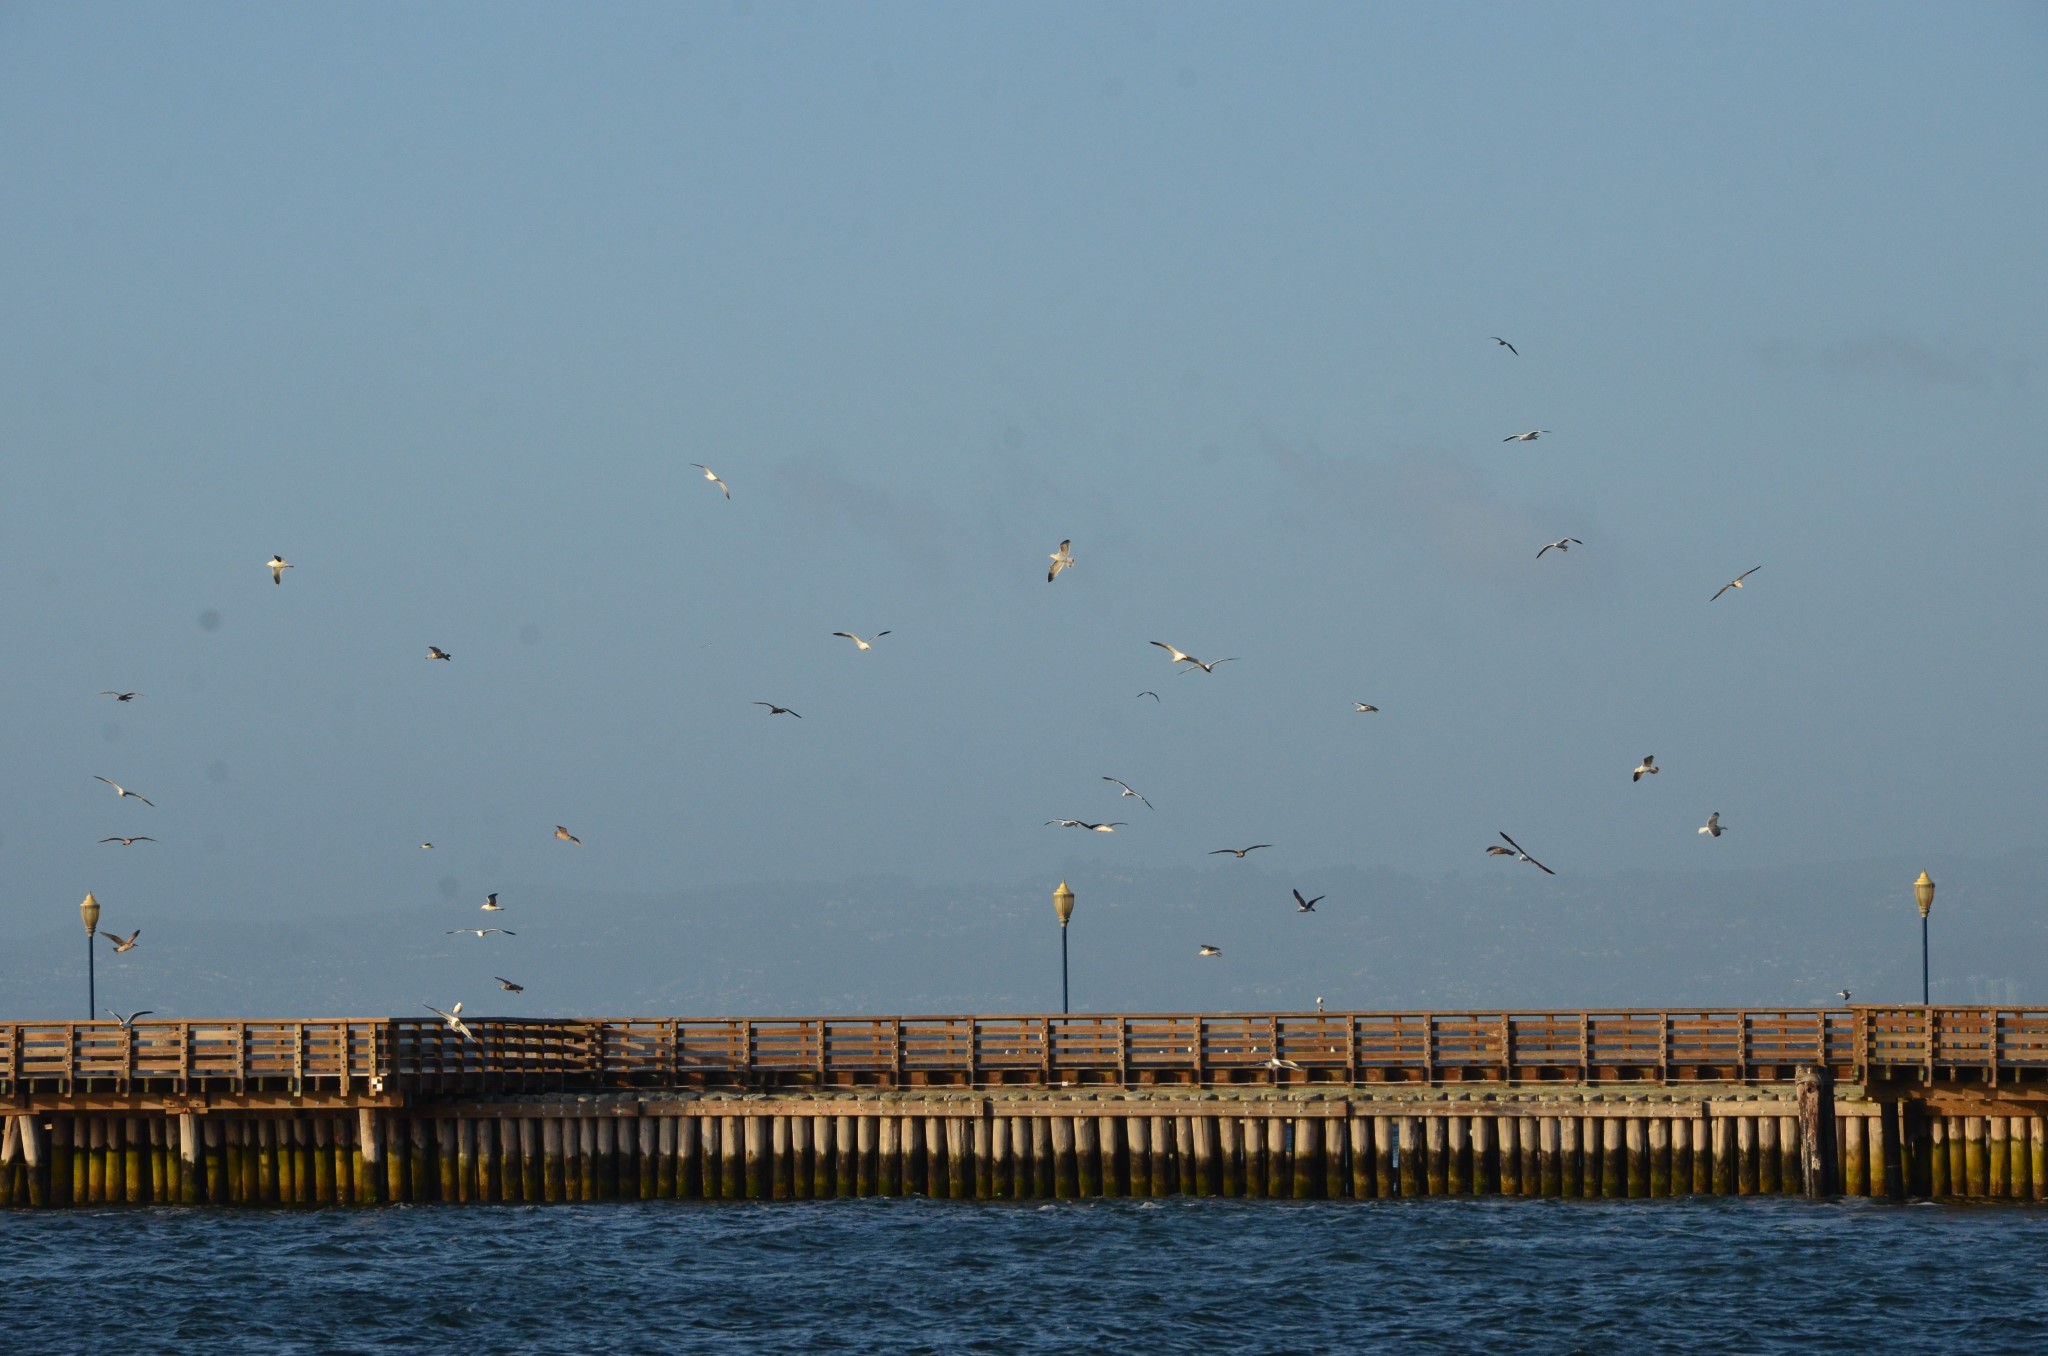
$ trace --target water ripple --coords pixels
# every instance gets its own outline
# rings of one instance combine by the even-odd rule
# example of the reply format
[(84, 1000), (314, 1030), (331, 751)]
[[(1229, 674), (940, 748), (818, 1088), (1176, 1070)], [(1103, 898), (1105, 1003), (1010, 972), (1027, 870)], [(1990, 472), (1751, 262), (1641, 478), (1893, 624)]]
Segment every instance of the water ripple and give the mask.
[(300, 1213), (108, 1210), (0, 1215), (0, 1329), (8, 1352), (349, 1353), (873, 1352), (946, 1353), (1437, 1351), (1487, 1349), (1601, 1353), (1842, 1352), (1935, 1347), (1989, 1353), (2048, 1350), (2048, 1212), (1765, 1200), (1598, 1203), (1484, 1200), (1339, 1204), (1167, 1200), (1015, 1206), (872, 1200), (767, 1206), (672, 1203)]

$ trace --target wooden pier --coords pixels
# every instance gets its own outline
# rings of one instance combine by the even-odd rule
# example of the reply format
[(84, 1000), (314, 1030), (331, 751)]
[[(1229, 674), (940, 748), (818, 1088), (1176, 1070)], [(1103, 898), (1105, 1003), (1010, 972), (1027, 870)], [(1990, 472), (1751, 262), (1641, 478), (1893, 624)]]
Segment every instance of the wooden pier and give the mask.
[(1176, 1195), (1356, 1199), (1477, 1194), (1600, 1198), (1803, 1193), (2035, 1201), (2048, 1197), (2048, 1008), (1856, 1007), (1850, 1009), (573, 1020), (477, 1019), (468, 1038), (431, 1019), (0, 1024), (0, 1206), (197, 1203), (301, 1206), (443, 1201), (540, 1202), (662, 1198), (771, 1200), (887, 1195), (1006, 1199)]

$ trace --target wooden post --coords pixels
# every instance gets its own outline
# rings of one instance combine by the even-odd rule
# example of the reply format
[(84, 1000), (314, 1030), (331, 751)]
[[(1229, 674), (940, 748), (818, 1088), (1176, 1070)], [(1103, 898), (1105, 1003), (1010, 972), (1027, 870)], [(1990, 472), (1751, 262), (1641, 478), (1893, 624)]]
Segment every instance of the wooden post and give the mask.
[(750, 1118), (750, 1156), (753, 1152), (754, 1139), (761, 1134), (760, 1122), (765, 1120), (768, 1188), (766, 1198), (776, 1200), (788, 1200), (794, 1196), (794, 1165), (791, 1160), (794, 1146), (788, 1117), (783, 1115)]
[(1269, 1114), (1264, 1121), (1266, 1177), (1264, 1193), (1268, 1199), (1288, 1199), (1292, 1193), (1291, 1164), (1286, 1142), (1288, 1129), (1285, 1117)]
[(1540, 1140), (1538, 1118), (1532, 1114), (1515, 1117), (1515, 1131), (1517, 1139), (1522, 1196), (1537, 1197), (1542, 1194), (1543, 1166), (1539, 1151)]
[(1423, 1194), (1425, 1178), (1422, 1156), (1422, 1130), (1418, 1118), (1411, 1116), (1399, 1117), (1399, 1174), (1402, 1197), (1418, 1197)]
[(995, 1200), (995, 1124), (983, 1107), (983, 1113), (967, 1122), (967, 1151), (975, 1160), (975, 1183), (969, 1192), (976, 1200)]
[(1014, 1199), (1011, 1133), (1012, 1118), (1006, 1115), (997, 1115), (991, 1118), (988, 1170), (989, 1176), (984, 1195), (990, 1199)]
[(878, 1140), (877, 1150), (878, 1168), (878, 1194), (891, 1197), (903, 1194), (903, 1157), (900, 1146), (901, 1120), (895, 1115), (884, 1115), (877, 1118)]
[(743, 1174), (740, 1182), (745, 1199), (768, 1199), (772, 1188), (769, 1171), (768, 1117), (750, 1115), (739, 1118), (744, 1156)]
[(1373, 1169), (1372, 1122), (1369, 1117), (1353, 1115), (1348, 1117), (1349, 1157), (1352, 1198), (1360, 1200), (1371, 1199), (1377, 1194)]
[(75, 1193), (75, 1173), (78, 1160), (73, 1148), (76, 1130), (74, 1117), (53, 1114), (51, 1125), (49, 1184), (49, 1201), (52, 1206), (76, 1203), (78, 1197)]
[(1802, 1066), (1796, 1071), (1795, 1088), (1799, 1121), (1799, 1137), (1802, 1154), (1801, 1180), (1806, 1199), (1819, 1199), (1839, 1194), (1840, 1188), (1838, 1164), (1834, 1156), (1835, 1145), (1833, 1079), (1827, 1066)]
[(1650, 1119), (1646, 1129), (1648, 1144), (1647, 1195), (1654, 1198), (1669, 1197), (1672, 1193), (1670, 1122), (1667, 1118), (1659, 1116)]
[(1559, 1194), (1568, 1199), (1576, 1199), (1584, 1194), (1584, 1181), (1580, 1139), (1581, 1117), (1565, 1116), (1557, 1119), (1558, 1153), (1560, 1172)]
[(542, 1199), (548, 1203), (562, 1202), (567, 1198), (568, 1172), (564, 1157), (564, 1118), (549, 1116), (543, 1119), (541, 1124), (542, 1142), (543, 1186)]
[[(1164, 1197), (1172, 1192), (1172, 1147), (1167, 1118), (1154, 1116), (1150, 1118), (1147, 1161), (1148, 1165), (1148, 1195), (1155, 1197)], [(1263, 1190), (1263, 1176), (1260, 1185)]]
[(1495, 1121), (1491, 1115), (1475, 1115), (1470, 1118), (1470, 1171), (1471, 1191), (1477, 1195), (1491, 1194), (1499, 1190), (1498, 1157), (1494, 1143)]
[(2007, 1117), (2000, 1115), (1986, 1118), (1987, 1141), (1988, 1195), (1994, 1199), (2006, 1199), (2011, 1195), (2010, 1174), (2009, 1123)]
[(423, 1203), (433, 1199), (432, 1182), (432, 1166), (430, 1155), (429, 1122), (417, 1115), (408, 1119), (409, 1200), (415, 1203)]
[(1798, 1194), (1802, 1191), (1801, 1174), (1802, 1155), (1800, 1148), (1799, 1122), (1796, 1116), (1781, 1116), (1777, 1118), (1780, 1161), (1780, 1191), (1786, 1194)]
[(1124, 1132), (1126, 1160), (1128, 1166), (1129, 1194), (1134, 1197), (1145, 1197), (1151, 1195), (1151, 1171), (1150, 1126), (1149, 1117), (1135, 1116), (1128, 1119)]
[(1399, 1193), (1399, 1181), (1396, 1170), (1396, 1154), (1398, 1146), (1398, 1132), (1396, 1119), (1390, 1116), (1380, 1115), (1372, 1118), (1371, 1134), (1373, 1157), (1373, 1175), (1376, 1198), (1393, 1198)]
[(292, 1116), (286, 1123), (291, 1127), (291, 1149), (293, 1160), (293, 1200), (296, 1205), (308, 1206), (320, 1203), (315, 1193), (314, 1161), (312, 1123), (305, 1114)]
[(1074, 1130), (1072, 1117), (1064, 1116), (1051, 1117), (1051, 1147), (1055, 1166), (1053, 1195), (1059, 1199), (1072, 1198), (1077, 1192), (1077, 1173), (1074, 1158)]
[(89, 1150), (85, 1198), (89, 1204), (99, 1204), (107, 1202), (107, 1129), (105, 1118), (94, 1116), (89, 1120)]
[(1194, 1176), (1199, 1194), (1218, 1195), (1220, 1190), (1217, 1148), (1219, 1117), (1201, 1116), (1194, 1119)]
[(2032, 1199), (2037, 1202), (2048, 1200), (2048, 1118), (2034, 1116), (2029, 1118), (2030, 1178)]
[[(1322, 1193), (1317, 1171), (1321, 1161), (1320, 1122), (1317, 1118), (1301, 1117), (1294, 1121), (1292, 1196), (1296, 1199), (1320, 1199)], [(1438, 1138), (1442, 1136), (1441, 1118), (1431, 1118)]]
[(1843, 1194), (1860, 1197), (1869, 1195), (1869, 1180), (1865, 1130), (1866, 1118), (1860, 1114), (1851, 1114), (1840, 1118), (1843, 1131), (1843, 1150), (1841, 1168)]
[(1759, 1116), (1757, 1120), (1757, 1150), (1758, 1168), (1757, 1189), (1760, 1194), (1778, 1194), (1781, 1188), (1781, 1159), (1778, 1150), (1778, 1118), (1774, 1116)]
[(1093, 1116), (1073, 1117), (1076, 1167), (1076, 1195), (1086, 1198), (1099, 1197), (1102, 1193), (1102, 1177), (1099, 1147), (1098, 1119)]
[(1536, 1121), (1539, 1192), (1542, 1196), (1554, 1198), (1564, 1194), (1560, 1117), (1544, 1116)]
[(856, 1196), (858, 1183), (857, 1159), (856, 1118), (850, 1115), (840, 1115), (836, 1120), (833, 1131), (833, 1145), (835, 1156), (832, 1174), (833, 1193), (841, 1197)]
[(1051, 1199), (1055, 1196), (1056, 1176), (1052, 1116), (1034, 1116), (1026, 1118), (1030, 1127), (1031, 1181), (1034, 1196), (1038, 1199)]
[(222, 1122), (216, 1117), (208, 1116), (201, 1121), (206, 1178), (205, 1197), (210, 1204), (226, 1204), (230, 1199), (227, 1168), (227, 1159)]
[(1966, 1197), (1969, 1193), (1965, 1117), (1946, 1117), (1947, 1127), (1948, 1151), (1951, 1196)]
[(1944, 1199), (1952, 1194), (1948, 1137), (1948, 1118), (1943, 1116), (1928, 1116), (1927, 1121), (1929, 1140), (1929, 1175), (1930, 1193), (1934, 1199)]
[(1878, 1114), (1868, 1118), (1867, 1133), (1874, 1141), (1870, 1146), (1872, 1195), (1880, 1198), (1901, 1200), (1905, 1198), (1897, 1102), (1886, 1101), (1878, 1105)]
[(262, 1116), (249, 1127), (255, 1131), (253, 1137), (256, 1160), (257, 1201), (264, 1204), (276, 1204), (279, 1199), (277, 1123), (272, 1117)]
[(1449, 1189), (1445, 1117), (1431, 1116), (1423, 1120), (1423, 1134), (1425, 1171), (1424, 1178), (1428, 1194), (1438, 1196), (1448, 1194)]
[(723, 1114), (720, 1118), (719, 1133), (720, 1178), (719, 1198), (725, 1200), (740, 1200), (746, 1197), (747, 1191), (743, 1117)]
[(2031, 1185), (2029, 1130), (2029, 1117), (2014, 1116), (2009, 1119), (2010, 1194), (2013, 1199), (2027, 1200), (2032, 1198)]
[(1650, 1163), (1643, 1117), (1628, 1116), (1623, 1123), (1626, 1160), (1626, 1192), (1630, 1198), (1642, 1198), (1650, 1195)]
[(924, 1118), (906, 1115), (901, 1122), (901, 1151), (903, 1163), (903, 1192), (905, 1196), (928, 1195), (928, 1156), (924, 1139)]
[(1483, 1152), (1491, 1164), (1491, 1178), (1494, 1189), (1500, 1196), (1515, 1196), (1521, 1194), (1519, 1141), (1513, 1121), (1505, 1116), (1476, 1118), (1482, 1122)]
[(1471, 1166), (1471, 1122), (1481, 1119), (1455, 1115), (1448, 1117), (1446, 1155), (1446, 1187), (1450, 1195), (1470, 1195), (1474, 1188)]
[(146, 1123), (150, 1162), (145, 1187), (149, 1199), (152, 1203), (163, 1204), (175, 1202), (176, 1196), (171, 1180), (171, 1160), (167, 1145), (166, 1117), (153, 1115)]
[(540, 1117), (522, 1116), (515, 1122), (518, 1140), (518, 1168), (520, 1180), (519, 1199), (525, 1203), (541, 1203), (545, 1200), (547, 1174), (543, 1150), (544, 1128)]
[(1182, 1194), (1195, 1194), (1197, 1190), (1194, 1180), (1193, 1167), (1193, 1139), (1192, 1118), (1187, 1116), (1174, 1117), (1175, 1139), (1175, 1163), (1176, 1189)]

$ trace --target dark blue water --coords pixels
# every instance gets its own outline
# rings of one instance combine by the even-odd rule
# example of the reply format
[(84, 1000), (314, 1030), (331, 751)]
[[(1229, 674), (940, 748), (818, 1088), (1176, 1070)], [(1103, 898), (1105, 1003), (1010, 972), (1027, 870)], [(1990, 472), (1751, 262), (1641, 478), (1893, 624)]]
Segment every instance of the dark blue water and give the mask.
[(1505, 1201), (1261, 1204), (1219, 1201), (971, 1205), (889, 1200), (766, 1206), (646, 1205), (416, 1208), (308, 1214), (164, 1210), (0, 1214), (0, 1349), (13, 1353), (461, 1352), (1222, 1352), (1860, 1352), (2048, 1353), (2048, 1211), (1743, 1200), (1612, 1203)]

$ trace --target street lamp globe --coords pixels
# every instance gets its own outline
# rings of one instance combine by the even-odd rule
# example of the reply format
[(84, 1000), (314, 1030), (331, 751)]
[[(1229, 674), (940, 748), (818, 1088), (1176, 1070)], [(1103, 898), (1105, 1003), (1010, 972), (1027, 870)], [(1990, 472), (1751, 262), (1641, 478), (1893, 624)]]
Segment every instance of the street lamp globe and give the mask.
[(101, 913), (101, 906), (90, 891), (81, 902), (80, 913), (86, 934), (90, 939), (96, 934), (97, 926)]
[(1063, 930), (1068, 925), (1075, 906), (1075, 894), (1063, 880), (1053, 894), (1053, 904)]
[(1925, 919), (1929, 915), (1936, 891), (1936, 884), (1924, 869), (1914, 884), (1914, 892), (1920, 915)]

